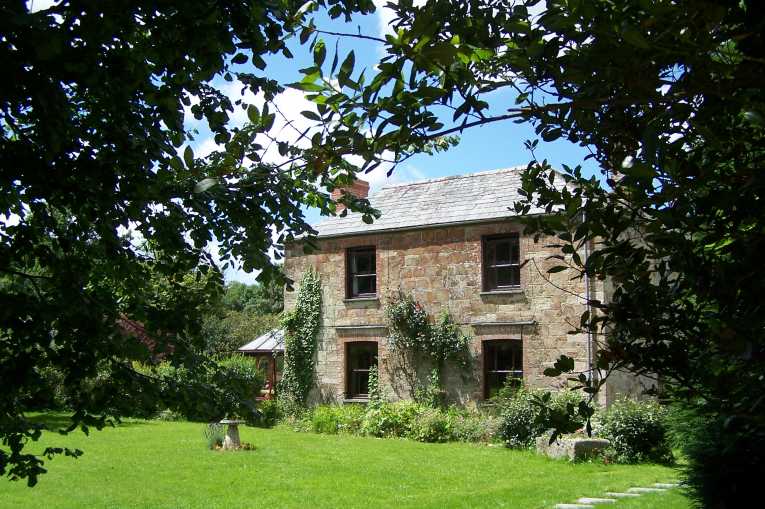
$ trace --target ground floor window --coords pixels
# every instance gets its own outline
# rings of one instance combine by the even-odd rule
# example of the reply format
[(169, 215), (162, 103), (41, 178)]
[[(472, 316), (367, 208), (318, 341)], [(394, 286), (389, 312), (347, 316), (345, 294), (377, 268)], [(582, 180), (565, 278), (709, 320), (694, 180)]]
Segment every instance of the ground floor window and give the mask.
[(484, 397), (488, 399), (496, 395), (499, 390), (509, 382), (520, 384), (523, 378), (522, 340), (508, 340), (492, 340), (483, 342), (484, 389)]
[(346, 385), (347, 398), (368, 398), (369, 371), (372, 366), (377, 364), (378, 347), (377, 342), (356, 341), (346, 343), (346, 364), (347, 368)]

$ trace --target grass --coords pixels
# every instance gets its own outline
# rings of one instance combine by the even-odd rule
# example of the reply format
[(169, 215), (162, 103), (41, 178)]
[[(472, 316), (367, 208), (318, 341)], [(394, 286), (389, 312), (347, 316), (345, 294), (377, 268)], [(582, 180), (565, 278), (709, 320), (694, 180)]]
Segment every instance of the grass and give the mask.
[[(80, 459), (58, 457), (48, 464), (49, 473), (42, 476), (38, 485), (30, 490), (24, 483), (0, 480), (0, 507), (91, 508), (136, 508), (341, 507), (481, 507), (546, 508), (584, 496), (603, 496), (604, 492), (677, 479), (676, 470), (658, 465), (605, 465), (593, 463), (572, 464), (543, 458), (532, 453), (470, 444), (426, 444), (403, 440), (297, 433), (283, 426), (270, 430), (241, 427), (242, 440), (257, 445), (254, 451), (223, 452), (206, 450), (202, 424), (184, 422), (128, 421), (123, 425), (86, 436), (78, 432), (66, 437), (48, 433), (33, 449), (40, 450), (47, 445), (66, 445), (86, 451)], [(678, 493), (670, 492), (617, 503), (616, 508), (632, 509), (655, 506), (688, 509), (688, 501)], [(644, 505), (655, 497), (656, 505)]]

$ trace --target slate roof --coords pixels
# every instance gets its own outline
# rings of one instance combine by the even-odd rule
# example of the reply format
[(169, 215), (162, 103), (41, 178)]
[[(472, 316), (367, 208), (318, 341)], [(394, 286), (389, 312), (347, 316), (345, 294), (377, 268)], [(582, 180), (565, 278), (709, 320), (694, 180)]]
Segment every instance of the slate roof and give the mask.
[[(361, 218), (361, 214), (349, 212), (346, 217), (331, 217), (312, 227), (318, 231), (318, 237), (332, 237), (356, 234), (485, 221), (510, 218), (516, 215), (512, 208), (514, 202), (520, 200), (521, 174), (525, 165), (503, 169), (388, 186), (369, 196), (370, 204), (382, 213), (381, 217), (372, 224), (365, 224)], [(532, 209), (530, 213), (542, 213), (542, 209)], [(564, 185), (561, 178), (559, 185)]]
[(239, 348), (238, 351), (243, 352), (284, 352), (284, 331), (280, 329), (275, 329), (265, 333), (252, 341)]

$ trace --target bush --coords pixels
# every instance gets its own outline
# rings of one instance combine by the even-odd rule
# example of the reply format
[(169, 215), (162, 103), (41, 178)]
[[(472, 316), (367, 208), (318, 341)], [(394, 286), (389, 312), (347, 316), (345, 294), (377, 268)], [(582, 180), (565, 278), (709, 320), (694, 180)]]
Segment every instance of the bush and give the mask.
[(62, 372), (51, 366), (42, 366), (34, 368), (34, 375), (36, 379), (34, 384), (30, 384), (30, 388), (25, 398), (25, 406), (30, 409), (41, 410), (59, 410), (64, 409), (67, 405), (67, 396), (64, 386), (64, 376)]
[(494, 440), (497, 435), (499, 420), (494, 417), (454, 407), (447, 409), (431, 408), (412, 402), (395, 402), (364, 406), (360, 405), (320, 405), (300, 416), (293, 417), (290, 422), (296, 431), (310, 431), (329, 434), (344, 433), (382, 437), (390, 437), (407, 438), (423, 442), (445, 442), (450, 441), (483, 442)]
[(499, 435), (508, 447), (517, 448), (527, 448), (533, 445), (535, 439), (545, 431), (545, 425), (536, 422), (541, 410), (532, 400), (537, 391), (530, 390), (521, 388), (517, 390), (511, 398), (503, 401), (500, 407), (500, 414)]
[(452, 432), (453, 440), (465, 442), (490, 442), (494, 441), (498, 438), (499, 434), (500, 419), (491, 415), (475, 412), (460, 411), (453, 414), (452, 425)]
[(611, 441), (611, 445), (606, 454), (606, 458), (621, 463), (655, 462), (660, 463), (669, 463), (673, 461), (666, 421), (667, 411), (660, 405), (653, 401), (645, 401), (639, 402), (626, 399), (615, 402), (597, 417), (595, 431), (598, 435)]
[(396, 403), (385, 403), (367, 410), (361, 428), (362, 433), (365, 434), (380, 437), (410, 437), (414, 421), (423, 409), (415, 403), (409, 402), (398, 402)]
[(412, 421), (409, 438), (422, 442), (445, 442), (454, 440), (454, 416), (438, 409), (430, 408), (426, 408)]
[(329, 434), (344, 433), (359, 434), (364, 416), (364, 408), (359, 405), (322, 405), (316, 407), (311, 414), (311, 430), (317, 433), (325, 433)]
[(672, 445), (680, 448), (687, 463), (683, 467), (684, 483), (688, 497), (699, 507), (745, 507), (751, 504), (751, 486), (757, 486), (762, 481), (765, 450), (765, 436), (753, 434), (744, 427), (751, 425), (747, 418), (742, 416), (732, 419), (719, 414), (714, 408), (708, 408), (703, 400), (686, 402), (683, 408), (671, 408), (668, 420)]
[[(263, 383), (263, 377), (254, 358), (242, 355), (237, 355), (206, 364), (207, 370), (201, 364), (199, 370), (193, 371), (164, 362), (151, 366), (134, 364), (133, 369), (139, 373), (159, 380), (152, 389), (158, 393), (149, 398), (136, 398), (134, 394), (132, 416), (152, 416), (165, 409), (169, 409), (182, 415), (189, 420), (204, 421), (221, 418), (226, 416), (242, 418), (253, 424), (256, 420), (255, 401)], [(144, 399), (151, 402), (151, 407), (141, 404)], [(217, 389), (212, 393), (208, 390), (211, 386)]]
[(280, 404), (274, 399), (268, 399), (260, 402), (258, 407), (259, 413), (255, 425), (259, 427), (270, 428), (277, 424), (283, 417)]

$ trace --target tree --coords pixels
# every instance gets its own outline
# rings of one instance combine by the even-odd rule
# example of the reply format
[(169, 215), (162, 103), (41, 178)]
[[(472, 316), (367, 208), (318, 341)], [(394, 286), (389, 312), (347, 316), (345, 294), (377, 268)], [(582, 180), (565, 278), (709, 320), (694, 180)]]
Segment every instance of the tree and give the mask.
[[(225, 289), (221, 303), (224, 308), (235, 311), (248, 311), (255, 314), (279, 314), (283, 309), (283, 285), (281, 279), (273, 278), (268, 281), (251, 285), (235, 281), (228, 284)], [(277, 266), (278, 275), (283, 276), (281, 266)]]
[[(599, 338), (593, 372), (572, 375), (587, 393), (595, 394), (610, 371), (620, 368), (659, 375), (669, 397), (687, 404), (700, 416), (713, 448), (691, 457), (691, 481), (696, 498), (709, 507), (736, 507), (751, 497), (764, 468), (765, 420), (763, 361), (765, 357), (765, 315), (762, 311), (763, 272), (758, 266), (765, 239), (763, 198), (765, 150), (765, 20), (762, 3), (751, 0), (717, 2), (676, 0), (604, 2), (592, 0), (512, 0), (430, 1), (416, 8), (411, 0), (387, 4), (395, 13), (391, 34), (384, 37), (345, 34), (379, 41), (385, 54), (371, 75), (356, 69), (354, 52), (347, 53), (339, 67), (325, 64), (325, 34), (310, 20), (302, 32), (314, 53), (315, 66), (304, 70), (305, 78), (293, 87), (311, 92), (326, 131), (313, 150), (360, 155), (359, 172), (378, 167), (384, 158), (400, 162), (414, 154), (454, 144), (453, 135), (475, 126), (511, 121), (531, 123), (544, 142), (564, 138), (588, 149), (603, 178), (583, 177), (581, 165), (564, 166), (559, 172), (534, 156), (539, 139), (526, 141), (532, 156), (523, 180), (524, 200), (508, 205), (524, 215), (539, 207), (550, 214), (526, 218), (530, 231), (556, 235), (561, 252), (555, 272), (569, 270), (574, 278), (608, 279), (615, 289), (609, 302), (592, 301), (578, 328)], [(574, 363), (563, 357), (548, 374), (572, 373)], [(578, 412), (588, 418), (592, 409), (582, 404)], [(579, 255), (587, 244), (589, 256)]]
[(239, 282), (233, 282), (227, 285), (218, 305), (203, 317), (202, 332), (206, 344), (205, 352), (212, 356), (229, 355), (245, 344), (266, 332), (279, 327), (280, 314), (283, 309), (283, 287), (278, 280), (273, 279), (269, 282), (249, 285)]
[[(60, 371), (67, 387), (82, 387), (106, 365), (111, 381), (108, 386), (94, 385), (73, 400), (71, 429), (104, 426), (107, 417), (119, 417), (127, 405), (110, 405), (119, 394), (150, 394), (155, 381), (132, 370), (131, 361), (147, 362), (161, 352), (170, 362), (193, 369), (205, 360), (196, 356), (204, 342), (199, 333), (198, 301), (179, 291), (177, 300), (156, 301), (145, 286), (157, 274), (170, 284), (170, 291), (182, 290), (185, 274), (203, 279), (219, 270), (205, 247), (216, 240), (223, 260), (242, 259), (245, 270), (261, 270), (263, 281), (277, 276), (270, 256), (280, 257), (283, 241), (312, 232), (304, 217), (302, 206), (317, 206), (326, 215), (336, 210), (326, 191), (350, 182), (352, 172), (346, 165), (305, 165), (301, 150), (271, 134), (276, 115), (272, 100), (283, 89), (263, 71), (267, 55), (292, 56), (285, 42), (302, 22), (304, 10), (297, 1), (195, 0), (185, 2), (64, 0), (38, 12), (28, 12), (28, 2), (16, 0), (0, 4), (0, 54), (7, 77), (0, 85), (0, 270), (5, 282), (0, 289), (0, 377), (3, 381), (3, 397), (0, 403), (0, 474), (34, 483), (44, 470), (41, 456), (26, 452), (25, 443), (38, 438), (43, 427), (26, 419), (23, 395), (37, 379), (37, 367), (50, 366)], [(184, 109), (206, 124), (224, 149), (200, 159), (190, 146), (195, 132), (184, 129)], [(333, 18), (374, 9), (371, 1), (318, 0)], [(126, 338), (118, 322), (123, 316), (140, 323), (156, 342), (151, 351), (140, 341)], [(214, 84), (237, 78), (243, 90), (263, 99), (259, 105), (227, 98)], [(346, 203), (372, 217), (367, 201), (348, 198)], [(241, 127), (232, 127), (230, 117), (243, 110), (250, 122)], [(265, 154), (273, 143), (283, 158), (275, 162)], [(75, 452), (49, 447), (44, 456)], [(151, 253), (141, 249), (144, 241), (152, 245)]]

